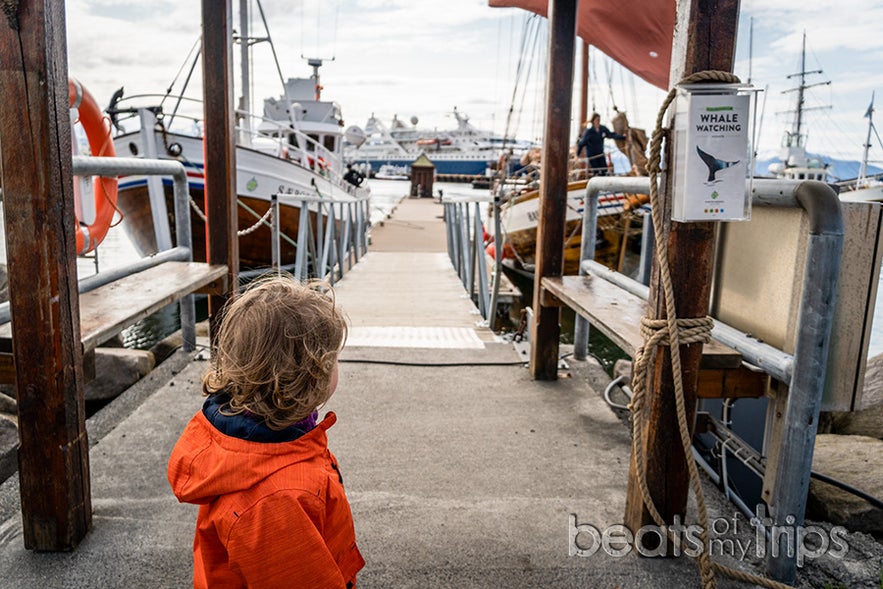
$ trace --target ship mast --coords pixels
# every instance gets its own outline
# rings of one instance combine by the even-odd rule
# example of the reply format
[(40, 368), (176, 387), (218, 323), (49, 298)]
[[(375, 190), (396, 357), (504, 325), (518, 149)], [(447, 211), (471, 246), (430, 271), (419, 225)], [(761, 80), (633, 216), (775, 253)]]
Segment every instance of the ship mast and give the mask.
[(858, 176), (857, 183), (862, 183), (865, 179), (867, 175), (867, 168), (869, 153), (871, 142), (871, 135), (874, 128), (873, 122), (874, 102), (874, 92), (872, 92), (872, 97), (870, 105), (865, 116), (869, 119), (867, 137), (864, 146), (863, 155)]
[(786, 131), (783, 147), (791, 152), (802, 152), (805, 148), (803, 125), (803, 116), (805, 111), (821, 108), (831, 108), (827, 106), (809, 108), (805, 108), (805, 91), (810, 88), (825, 85), (830, 85), (830, 80), (813, 84), (806, 84), (807, 76), (813, 74), (823, 74), (823, 69), (806, 71), (806, 34), (804, 30), (802, 44), (800, 72), (787, 76), (788, 79), (799, 77), (800, 82), (798, 87), (783, 91), (782, 93), (797, 92), (796, 108), (794, 121), (791, 131)]

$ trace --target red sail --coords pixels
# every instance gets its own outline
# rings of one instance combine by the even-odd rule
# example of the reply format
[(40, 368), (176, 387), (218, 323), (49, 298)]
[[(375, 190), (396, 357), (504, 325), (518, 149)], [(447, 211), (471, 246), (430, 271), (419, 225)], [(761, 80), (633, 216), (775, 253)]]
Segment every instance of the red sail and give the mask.
[[(669, 75), (676, 6), (676, 0), (579, 0), (577, 34), (591, 45), (596, 47), (644, 80), (664, 90), (669, 90)], [(488, 0), (491, 7), (516, 7), (547, 16), (548, 0)]]

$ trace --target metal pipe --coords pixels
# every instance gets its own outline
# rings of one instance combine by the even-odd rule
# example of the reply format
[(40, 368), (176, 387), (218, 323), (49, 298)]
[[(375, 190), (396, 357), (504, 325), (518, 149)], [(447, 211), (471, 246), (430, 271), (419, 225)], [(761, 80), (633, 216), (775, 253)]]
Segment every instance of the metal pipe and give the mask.
[(494, 266), (493, 289), (491, 295), (489, 314), (489, 324), (492, 331), (495, 326), (500, 286), (502, 275), (502, 251), (501, 226), (500, 213), (501, 197), (498, 190), (494, 195), (493, 202), (494, 232)]
[(274, 193), (271, 196), (272, 219), (271, 220), (271, 253), (272, 267), (281, 275), (280, 236), (279, 202), (278, 195)]
[[(715, 319), (712, 336), (722, 343), (738, 351), (746, 362), (760, 368), (778, 380), (786, 383), (790, 382), (792, 377), (794, 360), (793, 356), (782, 351), (724, 323)], [(649, 287), (643, 284), (592, 260), (585, 260), (580, 264), (581, 270), (604, 279), (645, 301), (649, 299)]]
[[(143, 174), (159, 181), (158, 176), (166, 175), (173, 177), (173, 191), (177, 248), (172, 249), (170, 245), (163, 252), (178, 250), (174, 258), (192, 262), (192, 239), (189, 202), (190, 197), (185, 167), (179, 161), (167, 160), (114, 157), (98, 157), (74, 156), (71, 161), (74, 174), (83, 175), (116, 176), (132, 174)], [(179, 303), (183, 348), (186, 353), (195, 350), (195, 300), (192, 294), (182, 298)], [(119, 269), (117, 278), (135, 273), (159, 263), (156, 259), (162, 259), (158, 253), (150, 265), (142, 267), (143, 261)], [(141, 266), (141, 270), (131, 270)], [(164, 200), (161, 207), (165, 210)], [(181, 254), (187, 257), (178, 258)]]
[(490, 317), (488, 313), (489, 308), (490, 296), (488, 281), (488, 273), (486, 256), (483, 248), (482, 231), (482, 224), (480, 216), (480, 204), (475, 202), (475, 209), (472, 242), (472, 246), (476, 260), (476, 272), (478, 287), (478, 297), (479, 309), (482, 317), (490, 323)]
[[(582, 260), (594, 260), (598, 209), (598, 198), (602, 192), (626, 192), (649, 193), (649, 177), (619, 177), (597, 176), (592, 178), (587, 182), (583, 213), (581, 243), (580, 266), (579, 275), (585, 275), (582, 266)], [(574, 332), (574, 358), (578, 360), (585, 360), (588, 353), (589, 325), (587, 320), (578, 315), (575, 319)]]
[[(810, 230), (794, 357), (794, 369), (789, 389), (771, 505), (775, 525), (803, 525), (818, 420), (826, 373), (844, 236), (842, 209), (836, 192), (825, 183), (806, 181), (798, 184), (794, 191), (795, 197), (810, 217)], [(793, 550), (788, 551), (786, 534), (779, 537), (779, 550), (767, 558), (767, 572), (775, 579), (790, 583), (796, 578), (796, 562)]]

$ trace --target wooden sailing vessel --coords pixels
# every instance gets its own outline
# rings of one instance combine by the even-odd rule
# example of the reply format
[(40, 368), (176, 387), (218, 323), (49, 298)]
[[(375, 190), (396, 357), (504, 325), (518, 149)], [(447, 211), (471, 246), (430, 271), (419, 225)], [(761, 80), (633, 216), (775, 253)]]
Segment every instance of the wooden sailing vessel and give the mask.
[[(497, 189), (509, 191), (503, 198), (500, 214), (503, 243), (503, 257), (513, 269), (532, 274), (535, 257), (539, 203), (539, 184), (535, 182), (526, 186), (502, 183)], [(596, 237), (595, 260), (622, 272), (625, 264), (625, 255), (631, 240), (640, 234), (643, 216), (649, 212), (649, 197), (645, 195), (619, 193), (600, 195), (598, 205), (598, 233)], [(564, 274), (578, 274), (581, 254), (582, 220), (585, 204), (586, 188), (589, 177), (585, 159), (571, 161), (570, 179), (568, 183), (564, 248)], [(648, 141), (643, 130), (630, 127), (625, 113), (620, 113), (612, 120), (617, 133), (625, 136), (626, 140), (616, 140), (620, 151), (627, 155), (632, 167), (629, 175), (646, 175), (646, 161), (644, 153)], [(534, 162), (534, 168), (539, 169), (539, 162)]]

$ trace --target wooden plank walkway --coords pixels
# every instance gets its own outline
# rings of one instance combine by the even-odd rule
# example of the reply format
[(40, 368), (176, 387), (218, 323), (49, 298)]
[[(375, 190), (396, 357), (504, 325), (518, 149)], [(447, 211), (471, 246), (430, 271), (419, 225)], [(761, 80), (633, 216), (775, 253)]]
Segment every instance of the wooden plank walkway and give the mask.
[(482, 318), (456, 273), (446, 252), (445, 230), (442, 205), (435, 200), (406, 198), (397, 207), (393, 217), (373, 229), (370, 250), (335, 287), (336, 298), (350, 317), (351, 328), (347, 346), (431, 348), (483, 348), (485, 343), (498, 341), (492, 331), (482, 323)]

